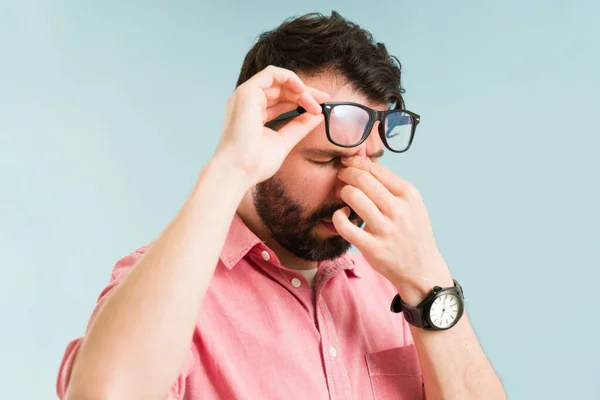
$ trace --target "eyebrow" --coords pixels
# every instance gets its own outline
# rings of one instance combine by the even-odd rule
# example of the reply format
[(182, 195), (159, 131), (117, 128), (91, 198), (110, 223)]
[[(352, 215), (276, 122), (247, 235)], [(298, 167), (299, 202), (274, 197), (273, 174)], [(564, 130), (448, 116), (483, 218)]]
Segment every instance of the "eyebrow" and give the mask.
[[(348, 154), (342, 151), (336, 150), (314, 149), (307, 149), (307, 153), (318, 156), (326, 156), (336, 158), (340, 158), (352, 156), (354, 154)], [(370, 158), (380, 158), (384, 155), (384, 151), (385, 150), (381, 149), (367, 156)]]

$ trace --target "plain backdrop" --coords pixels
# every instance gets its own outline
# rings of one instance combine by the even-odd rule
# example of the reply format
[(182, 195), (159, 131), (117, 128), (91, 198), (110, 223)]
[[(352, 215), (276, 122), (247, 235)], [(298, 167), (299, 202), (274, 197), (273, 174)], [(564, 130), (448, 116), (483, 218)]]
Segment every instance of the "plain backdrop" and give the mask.
[(97, 298), (118, 259), (155, 238), (176, 213), (190, 191), (201, 168), (211, 158), (220, 135), (225, 101), (231, 95), (243, 58), (261, 31), (272, 29), (288, 17), (315, 11), (329, 15), (332, 9), (368, 29), (402, 61), (407, 107), (423, 117), (411, 150), (403, 155), (387, 154), (381, 162), (418, 188), (429, 210), (439, 248), (465, 291), (467, 308), (478, 337), (512, 399), (600, 399), (599, 230), (599, 139), (598, 118), (600, 75), (598, 2), (502, 1), (427, 2), (391, 1), (186, 1), (161, 2), (1, 0), (0, 5), (0, 243), (1, 284), (0, 376), (3, 398), (53, 399), (58, 367), (67, 341), (82, 335)]

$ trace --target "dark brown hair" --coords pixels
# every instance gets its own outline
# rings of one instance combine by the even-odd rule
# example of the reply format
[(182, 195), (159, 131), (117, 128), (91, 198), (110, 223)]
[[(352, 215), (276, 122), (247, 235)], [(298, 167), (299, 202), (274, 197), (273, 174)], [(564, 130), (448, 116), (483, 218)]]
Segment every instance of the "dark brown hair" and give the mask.
[(404, 106), (402, 94), (404, 90), (401, 86), (401, 64), (397, 58), (389, 54), (384, 44), (375, 41), (371, 33), (343, 17), (333, 10), (331, 16), (327, 17), (319, 13), (313, 13), (289, 19), (273, 30), (262, 33), (254, 45), (245, 57), (236, 86), (238, 86), (269, 65), (284, 68), (311, 76), (330, 70), (340, 74), (357, 90), (371, 101), (387, 103), (391, 106), (400, 108)]

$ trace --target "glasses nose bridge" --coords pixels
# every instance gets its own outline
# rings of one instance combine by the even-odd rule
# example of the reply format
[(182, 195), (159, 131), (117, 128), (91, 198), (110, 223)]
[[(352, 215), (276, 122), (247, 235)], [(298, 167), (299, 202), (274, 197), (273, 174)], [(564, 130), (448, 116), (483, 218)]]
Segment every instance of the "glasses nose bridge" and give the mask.
[(385, 116), (386, 116), (384, 111), (374, 110), (372, 110), (372, 116), (373, 114), (372, 120), (369, 131), (372, 131), (376, 122), (379, 121), (378, 129), (376, 129), (380, 132), (381, 132), (384, 122)]
[(383, 120), (385, 113), (384, 111), (376, 110), (372, 110), (374, 114), (374, 120), (377, 121), (383, 122)]
[[(369, 110), (370, 115), (368, 124), (362, 140), (361, 139), (360, 145), (364, 145), (367, 141), (372, 140), (381, 140), (381, 134), (385, 117), (385, 112), (377, 110)], [(371, 138), (373, 132), (378, 139)], [(372, 144), (373, 146), (377, 147), (377, 144)], [(364, 156), (366, 157), (366, 152)], [(379, 122), (379, 124), (376, 123)]]

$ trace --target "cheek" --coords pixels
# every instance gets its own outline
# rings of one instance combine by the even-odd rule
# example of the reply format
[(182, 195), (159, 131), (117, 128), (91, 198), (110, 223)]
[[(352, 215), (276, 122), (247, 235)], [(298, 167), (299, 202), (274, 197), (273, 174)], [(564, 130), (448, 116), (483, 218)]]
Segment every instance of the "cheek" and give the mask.
[(330, 167), (322, 167), (308, 164), (299, 171), (284, 171), (280, 170), (278, 173), (278, 178), (285, 182), (288, 193), (295, 199), (298, 199), (301, 203), (310, 208), (318, 207), (327, 202), (333, 201), (336, 187), (337, 177), (337, 170)]

